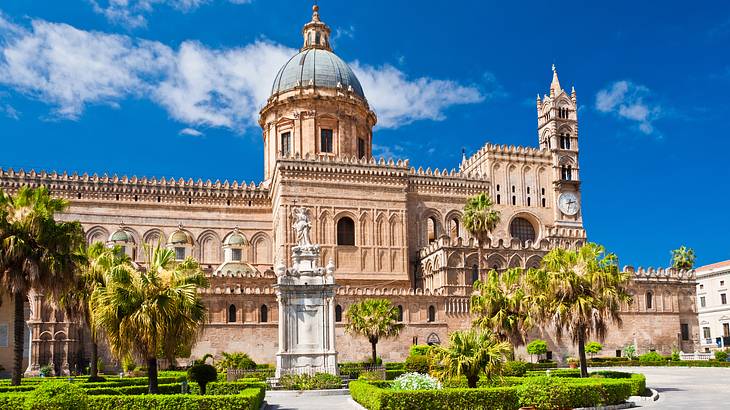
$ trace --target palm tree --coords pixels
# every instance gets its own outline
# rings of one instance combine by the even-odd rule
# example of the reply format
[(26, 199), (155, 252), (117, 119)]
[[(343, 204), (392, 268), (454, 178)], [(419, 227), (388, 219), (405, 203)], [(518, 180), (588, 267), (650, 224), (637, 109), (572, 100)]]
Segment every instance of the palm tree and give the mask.
[(695, 261), (695, 253), (693, 249), (683, 245), (679, 248), (671, 251), (672, 255), (672, 267), (679, 270), (689, 270), (693, 269)]
[(79, 250), (86, 262), (79, 271), (76, 277), (75, 286), (63, 295), (59, 302), (65, 308), (67, 315), (84, 321), (89, 329), (91, 336), (91, 344), (90, 381), (102, 380), (98, 375), (98, 337), (97, 328), (93, 320), (92, 309), (92, 296), (96, 288), (105, 286), (105, 278), (110, 275), (113, 269), (124, 269), (126, 264), (130, 262), (129, 258), (118, 245), (112, 248), (107, 247), (101, 242), (96, 242)]
[(84, 232), (79, 222), (59, 222), (55, 220), (55, 215), (64, 211), (68, 205), (68, 201), (52, 198), (45, 187), (34, 189), (22, 186), (13, 197), (0, 189), (0, 282), (5, 290), (9, 291), (14, 303), (14, 360), (11, 385), (19, 385), (22, 377), (22, 364), (25, 336), (24, 304), (31, 289), (47, 296), (47, 300), (55, 301), (72, 285), (75, 273), (84, 260), (75, 251), (84, 243)]
[(524, 271), (520, 268), (512, 268), (500, 274), (494, 270), (490, 271), (484, 281), (477, 281), (474, 285), (475, 292), (471, 297), (471, 309), (474, 316), (473, 327), (489, 330), (501, 341), (507, 341), (514, 347), (524, 344), (527, 333), (533, 326), (533, 320), (529, 310), (528, 295), (525, 291), (524, 282)]
[(469, 388), (476, 388), (479, 377), (482, 372), (489, 378), (500, 372), (504, 356), (512, 350), (509, 342), (498, 341), (497, 337), (489, 330), (470, 329), (451, 333), (448, 347), (436, 346), (433, 350), (434, 360), (443, 368), (438, 372), (440, 378), (450, 378), (462, 376), (466, 377)]
[(632, 300), (625, 287), (629, 279), (628, 274), (619, 271), (615, 254), (607, 253), (602, 246), (593, 243), (589, 243), (576, 250), (557, 248), (553, 249), (543, 258), (544, 286), (539, 292), (545, 292), (546, 302), (542, 318), (555, 328), (558, 338), (566, 331), (578, 346), (582, 377), (588, 377), (585, 347), (586, 340), (592, 335), (602, 340), (605, 336), (610, 321), (621, 326), (620, 308), (622, 303), (627, 303)]
[(128, 265), (120, 265), (120, 269), (111, 270), (105, 281), (105, 285), (97, 288), (92, 297), (92, 315), (97, 326), (105, 332), (111, 349), (117, 357), (132, 353), (146, 360), (148, 368), (148, 389), (151, 394), (158, 393), (157, 374), (157, 359), (160, 354), (171, 361), (179, 350), (189, 348), (196, 339), (206, 319), (206, 309), (198, 292), (199, 288), (208, 287), (208, 282), (197, 261), (191, 258), (180, 262), (176, 261), (174, 250), (157, 247), (146, 246), (148, 266), (146, 270), (137, 270)]
[(346, 314), (348, 322), (346, 325), (346, 332), (353, 334), (359, 334), (368, 338), (372, 348), (372, 364), (376, 366), (377, 360), (377, 343), (382, 338), (397, 337), (404, 326), (402, 323), (398, 323), (398, 310), (388, 299), (366, 299), (349, 307)]
[(478, 240), (478, 271), (481, 272), (483, 247), (489, 235), (496, 227), (500, 219), (500, 212), (493, 209), (494, 205), (492, 198), (489, 194), (483, 192), (472, 197), (468, 198), (464, 208), (463, 222), (464, 228)]

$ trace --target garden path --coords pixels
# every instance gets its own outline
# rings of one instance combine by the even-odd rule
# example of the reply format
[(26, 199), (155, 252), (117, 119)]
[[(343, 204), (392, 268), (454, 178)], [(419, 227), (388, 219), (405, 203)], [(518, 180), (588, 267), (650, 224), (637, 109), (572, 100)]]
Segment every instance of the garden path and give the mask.
[(266, 410), (344, 410), (355, 409), (349, 401), (350, 397), (346, 391), (340, 391), (335, 394), (331, 391), (324, 392), (310, 391), (303, 392), (295, 391), (267, 391), (265, 399), (267, 403)]

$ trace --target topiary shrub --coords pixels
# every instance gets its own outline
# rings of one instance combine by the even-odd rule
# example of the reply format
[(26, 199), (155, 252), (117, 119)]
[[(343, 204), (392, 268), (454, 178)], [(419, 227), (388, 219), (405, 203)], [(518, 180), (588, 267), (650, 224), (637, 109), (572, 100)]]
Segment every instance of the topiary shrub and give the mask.
[(728, 353), (725, 351), (716, 351), (714, 355), (716, 360), (721, 361), (726, 361), (728, 357)]
[(429, 356), (425, 355), (412, 355), (407, 358), (405, 362), (405, 367), (406, 371), (411, 372), (415, 372), (424, 374), (428, 374), (430, 370), (431, 361)]
[(398, 391), (427, 390), (437, 390), (442, 388), (441, 383), (436, 379), (430, 375), (418, 373), (407, 373), (396, 378), (392, 384), (391, 389)]
[(88, 410), (87, 395), (83, 389), (76, 385), (63, 381), (49, 381), (41, 384), (33, 393), (28, 395), (24, 403), (24, 410)]
[(188, 369), (187, 374), (188, 379), (199, 384), (202, 396), (206, 394), (206, 387), (207, 383), (217, 381), (217, 373), (216, 368), (211, 365), (203, 363), (196, 363)]

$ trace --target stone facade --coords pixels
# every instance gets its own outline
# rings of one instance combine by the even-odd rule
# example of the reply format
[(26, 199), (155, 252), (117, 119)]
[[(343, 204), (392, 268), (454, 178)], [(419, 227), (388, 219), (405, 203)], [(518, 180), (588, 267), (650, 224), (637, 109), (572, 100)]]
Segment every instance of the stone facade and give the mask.
[[(311, 209), (313, 242), (319, 244), (322, 261), (334, 260), (337, 285), (336, 339), (341, 362), (366, 358), (369, 346), (365, 339), (344, 334), (343, 315), (349, 305), (366, 297), (385, 297), (401, 308), (406, 328), (398, 339), (381, 341), (379, 349), (385, 360), (404, 360), (410, 344), (445, 341), (450, 331), (470, 326), (468, 299), (472, 283), (489, 269), (537, 266), (546, 251), (556, 246), (573, 247), (586, 243), (581, 206), (577, 96), (562, 89), (554, 68), (549, 93), (537, 98), (537, 148), (486, 144), (451, 170), (413, 169), (406, 160), (372, 158), (372, 130), (377, 121), (353, 72), (331, 51), (328, 27), (321, 21), (316, 7), (311, 21), (305, 25), (303, 49), (278, 72), (272, 93), (260, 113), (265, 159), (264, 182), (248, 183), (155, 178), (0, 170), (0, 188), (12, 192), (23, 185), (48, 187), (54, 195), (68, 199), (72, 205), (61, 218), (81, 221), (89, 240), (121, 245), (137, 264), (145, 265), (144, 244), (166, 243), (181, 257), (192, 255), (200, 261), (210, 277), (211, 286), (203, 295), (211, 317), (192, 354), (246, 351), (258, 362), (273, 363), (278, 347), (275, 261), (290, 266), (292, 250), (297, 244), (292, 227), (292, 208), (303, 206)], [(668, 352), (675, 347), (693, 351), (697, 333), (693, 272), (635, 270), (631, 290), (638, 296), (651, 289), (662, 298), (653, 308), (642, 308), (640, 296), (634, 305), (625, 308), (624, 328), (610, 330), (605, 349), (619, 349), (635, 341), (640, 347)], [(62, 332), (48, 330), (61, 323), (43, 315), (44, 304), (33, 300), (31, 314), (33, 348), (29, 372), (46, 362), (45, 346), (69, 338), (69, 356), (86, 357), (84, 342), (70, 327)], [(476, 242), (462, 226), (461, 215), (467, 197), (485, 191), (494, 198), (502, 219), (484, 247), (483, 259), (479, 261)], [(573, 353), (571, 342), (551, 340), (552, 349), (562, 356)], [(693, 340), (683, 341), (679, 336), (682, 323), (688, 326)]]
[(697, 282), (697, 303), (699, 314), (699, 334), (700, 346), (703, 351), (710, 351), (721, 348), (730, 347), (730, 305), (728, 301), (728, 291), (730, 284), (730, 260), (716, 263), (696, 268)]

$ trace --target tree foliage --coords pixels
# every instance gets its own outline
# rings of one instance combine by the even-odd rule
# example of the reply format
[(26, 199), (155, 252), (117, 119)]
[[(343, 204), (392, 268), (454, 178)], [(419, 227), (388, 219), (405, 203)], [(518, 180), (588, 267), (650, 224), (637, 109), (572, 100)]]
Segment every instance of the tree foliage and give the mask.
[(539, 361), (540, 356), (547, 353), (548, 349), (548, 346), (546, 341), (540, 339), (536, 339), (527, 344), (526, 349), (529, 354), (538, 356)]
[(490, 330), (470, 329), (461, 331), (456, 331), (450, 334), (448, 347), (436, 346), (433, 352), (434, 362), (441, 366), (441, 370), (437, 371), (438, 375), (443, 379), (465, 376), (469, 387), (476, 388), (480, 374), (484, 373), (488, 379), (499, 374), (505, 355), (511, 352), (511, 347), (508, 342), (500, 341)]
[(76, 251), (85, 242), (82, 226), (77, 222), (55, 221), (55, 215), (64, 211), (68, 205), (67, 201), (51, 197), (48, 190), (44, 187), (37, 188), (21, 187), (15, 195), (9, 195), (0, 189), (0, 283), (5, 291), (12, 295), (14, 306), (14, 364), (12, 372), (12, 385), (19, 385), (22, 374), (22, 363), (25, 339), (24, 306), (30, 290), (46, 295), (48, 300), (55, 301), (72, 285), (75, 273), (85, 262), (83, 256)]
[(606, 252), (602, 246), (593, 243), (589, 243), (576, 250), (557, 248), (550, 251), (543, 259), (542, 271), (535, 280), (530, 281), (546, 299), (544, 306), (539, 307), (543, 321), (552, 325), (556, 332), (556, 336), (560, 337), (566, 332), (578, 346), (582, 377), (587, 377), (587, 369), (585, 353), (585, 343), (590, 335), (603, 339), (610, 323), (621, 324), (620, 310), (621, 304), (630, 302), (631, 298), (625, 287), (629, 279), (627, 274), (619, 271), (616, 256)]
[(683, 245), (679, 248), (671, 251), (672, 256), (671, 261), (672, 267), (676, 269), (683, 270), (690, 270), (694, 268), (695, 260), (695, 253), (693, 249)]
[(478, 260), (477, 265), (479, 273), (481, 272), (483, 247), (489, 235), (496, 227), (500, 219), (500, 212), (494, 209), (494, 202), (489, 194), (483, 192), (467, 199), (462, 218), (463, 225), (466, 230), (478, 240)]
[(603, 349), (603, 347), (601, 343), (593, 341), (591, 341), (585, 345), (585, 351), (593, 356), (594, 355), (600, 353)]
[(206, 318), (206, 310), (197, 289), (207, 287), (208, 283), (197, 261), (191, 258), (176, 262), (174, 250), (158, 246), (146, 248), (148, 265), (146, 270), (138, 270), (127, 264), (118, 269), (112, 270), (105, 280), (105, 286), (98, 287), (93, 295), (92, 312), (96, 324), (104, 330), (111, 348), (119, 359), (130, 352), (147, 361), (150, 393), (157, 393), (157, 359), (159, 355), (173, 361), (177, 351), (193, 344)]
[(377, 344), (380, 339), (394, 337), (398, 336), (404, 325), (398, 321), (398, 310), (388, 299), (366, 299), (350, 306), (346, 313), (347, 320), (346, 329), (348, 333), (361, 335), (366, 337), (371, 344), (372, 350), (372, 364), (377, 363)]

